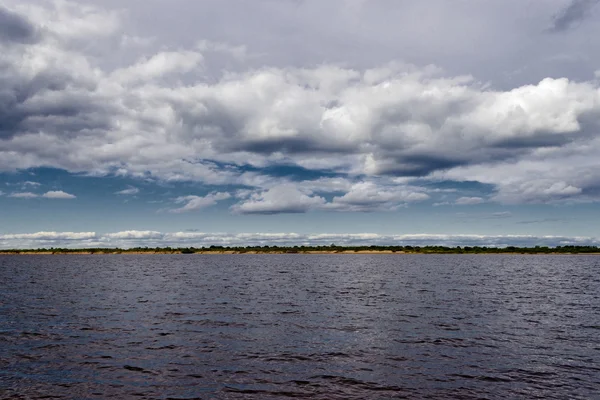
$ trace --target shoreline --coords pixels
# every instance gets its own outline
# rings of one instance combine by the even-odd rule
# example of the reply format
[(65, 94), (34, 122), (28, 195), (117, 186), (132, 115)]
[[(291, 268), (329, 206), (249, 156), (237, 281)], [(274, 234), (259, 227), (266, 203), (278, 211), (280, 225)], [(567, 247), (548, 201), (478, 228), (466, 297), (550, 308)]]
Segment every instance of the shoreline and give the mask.
[(579, 253), (579, 252), (570, 253), (566, 252), (505, 252), (501, 251), (471, 252), (443, 252), (427, 251), (423, 252), (409, 251), (375, 250), (318, 250), (296, 251), (257, 251), (253, 250), (243, 251), (233, 250), (207, 251), (199, 250), (192, 253), (186, 253), (179, 251), (126, 251), (128, 250), (102, 251), (77, 250), (71, 251), (44, 251), (26, 250), (4, 251), (0, 251), (0, 256), (5, 255), (25, 256), (30, 255), (137, 255), (229, 255), (258, 255), (283, 254), (294, 255), (309, 254), (316, 255), (351, 254), (374, 255), (385, 254), (389, 255), (393, 254), (400, 255), (505, 255), (562, 255), (566, 256), (573, 255), (600, 255), (600, 252)]

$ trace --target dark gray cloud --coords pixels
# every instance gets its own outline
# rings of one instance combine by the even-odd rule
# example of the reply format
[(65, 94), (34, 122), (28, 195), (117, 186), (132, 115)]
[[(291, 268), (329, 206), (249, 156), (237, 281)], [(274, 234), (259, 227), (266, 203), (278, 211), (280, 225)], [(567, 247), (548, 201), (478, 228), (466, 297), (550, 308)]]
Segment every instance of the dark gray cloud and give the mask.
[(374, 172), (378, 175), (403, 176), (420, 177), (425, 176), (437, 170), (443, 170), (471, 163), (474, 159), (464, 152), (459, 158), (451, 152), (442, 153), (438, 152), (435, 153), (430, 151), (428, 154), (417, 153), (411, 154), (411, 149), (406, 153), (402, 153), (398, 154), (394, 157), (385, 157), (385, 148), (382, 152), (383, 157), (376, 160), (379, 166)]
[(0, 5), (0, 41), (16, 42), (21, 43), (27, 43), (35, 41), (37, 39), (38, 35), (37, 31), (34, 25), (24, 17), (5, 8)]
[(554, 16), (550, 30), (552, 32), (564, 32), (571, 28), (578, 23), (589, 17), (593, 7), (598, 4), (600, 0), (572, 0), (565, 8), (561, 10)]
[(6, 69), (6, 75), (0, 79), (2, 86), (0, 90), (0, 139), (9, 139), (19, 134), (28, 133), (38, 133), (42, 131), (64, 137), (84, 134), (88, 132), (95, 132), (99, 129), (106, 130), (110, 129), (111, 117), (115, 110), (114, 106), (98, 98), (97, 94), (67, 71), (53, 70), (42, 71), (32, 77), (22, 77), (14, 64), (12, 69)]

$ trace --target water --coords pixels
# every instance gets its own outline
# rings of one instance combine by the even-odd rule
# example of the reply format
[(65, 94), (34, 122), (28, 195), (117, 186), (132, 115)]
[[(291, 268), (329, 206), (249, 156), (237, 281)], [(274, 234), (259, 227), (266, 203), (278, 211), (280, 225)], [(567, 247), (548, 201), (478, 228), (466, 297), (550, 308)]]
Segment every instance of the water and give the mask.
[(234, 399), (253, 398), (369, 399), (418, 398), (498, 399), (502, 398), (595, 399), (600, 392), (600, 256), (323, 255), (70, 255), (66, 256), (0, 256), (0, 398)]

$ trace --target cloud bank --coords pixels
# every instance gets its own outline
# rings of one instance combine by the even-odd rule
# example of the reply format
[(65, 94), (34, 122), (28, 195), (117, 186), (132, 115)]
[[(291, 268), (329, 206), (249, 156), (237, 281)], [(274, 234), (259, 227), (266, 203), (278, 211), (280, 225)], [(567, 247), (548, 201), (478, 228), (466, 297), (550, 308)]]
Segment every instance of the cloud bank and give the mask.
[[(225, 72), (208, 80), (203, 72), (215, 54), (240, 60), (248, 56), (247, 49), (203, 40), (191, 47), (144, 51), (127, 31), (126, 15), (91, 5), (82, 6), (69, 2), (26, 3), (10, 1), (0, 8), (0, 63), (4, 72), (0, 78), (0, 172), (47, 166), (77, 173), (170, 181), (191, 181), (211, 185), (245, 187), (246, 193), (231, 210), (239, 214), (299, 213), (312, 210), (355, 211), (388, 210), (430, 198), (425, 189), (393, 184), (395, 179), (474, 181), (492, 185), (495, 191), (488, 201), (510, 204), (531, 203), (596, 202), (600, 197), (597, 155), (600, 151), (600, 85), (596, 78), (581, 82), (555, 76), (507, 90), (496, 89), (470, 76), (453, 76), (433, 65), (417, 66), (397, 61), (360, 69), (328, 63), (313, 67), (263, 66)], [(296, 182), (269, 177), (263, 169), (285, 166), (335, 174), (345, 181), (339, 192), (332, 192), (321, 180)], [(555, 29), (565, 29), (586, 15), (595, 1), (575, 1), (554, 19)], [(227, 198), (190, 195), (176, 198), (174, 212), (199, 210)], [(134, 45), (133, 60), (125, 56), (103, 63), (103, 54), (128, 54)], [(455, 204), (474, 204), (480, 200), (461, 198)], [(24, 192), (10, 195), (14, 197), (36, 197)], [(136, 193), (133, 187), (119, 192), (123, 195)]]
[(399, 245), (425, 246), (429, 245), (502, 247), (511, 246), (531, 246), (600, 245), (600, 238), (589, 237), (540, 236), (526, 235), (467, 235), (421, 234), (384, 235), (372, 233), (340, 234), (258, 233), (220, 233), (180, 232), (164, 233), (156, 231), (137, 231), (136, 230), (102, 234), (91, 232), (43, 232), (24, 234), (0, 234), (0, 249), (48, 248), (53, 247), (78, 248), (103, 247), (113, 248), (152, 247), (208, 247), (212, 245), (221, 246), (260, 246), (329, 245), (333, 243), (340, 246)]

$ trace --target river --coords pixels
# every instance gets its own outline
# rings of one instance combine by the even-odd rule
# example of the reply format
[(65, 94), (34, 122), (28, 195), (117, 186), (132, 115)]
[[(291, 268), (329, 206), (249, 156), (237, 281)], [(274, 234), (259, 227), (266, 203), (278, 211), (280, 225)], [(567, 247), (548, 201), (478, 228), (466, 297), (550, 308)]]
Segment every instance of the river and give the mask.
[(499, 399), (503, 398), (590, 399), (600, 394), (600, 256), (430, 255), (290, 255), (110, 255), (0, 256), (0, 398), (136, 399), (271, 399), (284, 398), (339, 399)]

